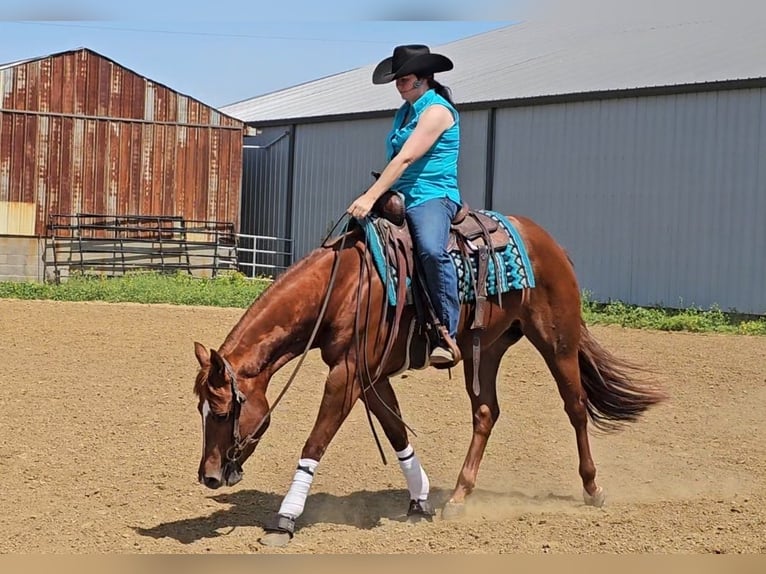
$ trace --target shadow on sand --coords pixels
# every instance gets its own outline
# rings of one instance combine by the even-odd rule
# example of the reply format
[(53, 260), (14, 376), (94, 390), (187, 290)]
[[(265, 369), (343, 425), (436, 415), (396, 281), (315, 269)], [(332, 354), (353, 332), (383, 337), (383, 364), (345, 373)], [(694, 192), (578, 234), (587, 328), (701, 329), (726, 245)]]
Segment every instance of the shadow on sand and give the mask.
[[(262, 527), (272, 520), (284, 495), (256, 490), (242, 490), (236, 492), (213, 495), (212, 499), (221, 504), (230, 505), (225, 509), (216, 511), (209, 515), (162, 523), (149, 528), (133, 527), (134, 531), (142, 536), (157, 538), (172, 538), (184, 544), (225, 535), (225, 531), (240, 527)], [(379, 525), (382, 519), (405, 522), (409, 496), (406, 490), (400, 489), (369, 491), (364, 490), (341, 496), (324, 493), (313, 494), (308, 497), (304, 514), (297, 520), (296, 533), (304, 527), (319, 523), (328, 523), (353, 526), (359, 529), (369, 530)], [(484, 506), (491, 504), (501, 504), (507, 508), (517, 505), (527, 511), (532, 505), (544, 507), (551, 502), (577, 506), (577, 499), (573, 496), (550, 493), (533, 495), (516, 492), (501, 493), (477, 489), (471, 496), (467, 504), (468, 508), (473, 504)], [(431, 490), (431, 501), (439, 510), (447, 501), (452, 491), (436, 488)]]

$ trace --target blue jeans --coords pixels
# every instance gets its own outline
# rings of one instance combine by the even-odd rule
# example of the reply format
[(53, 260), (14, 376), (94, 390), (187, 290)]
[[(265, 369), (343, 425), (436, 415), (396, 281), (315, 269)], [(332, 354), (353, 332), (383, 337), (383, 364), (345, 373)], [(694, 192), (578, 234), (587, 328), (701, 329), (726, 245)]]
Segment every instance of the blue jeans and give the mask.
[(447, 329), (452, 338), (456, 338), (460, 309), (460, 304), (458, 294), (457, 275), (447, 248), (451, 222), (460, 207), (449, 198), (437, 198), (407, 209), (406, 214), (410, 231), (414, 240), (414, 247), (423, 272), (428, 294), (438, 318)]

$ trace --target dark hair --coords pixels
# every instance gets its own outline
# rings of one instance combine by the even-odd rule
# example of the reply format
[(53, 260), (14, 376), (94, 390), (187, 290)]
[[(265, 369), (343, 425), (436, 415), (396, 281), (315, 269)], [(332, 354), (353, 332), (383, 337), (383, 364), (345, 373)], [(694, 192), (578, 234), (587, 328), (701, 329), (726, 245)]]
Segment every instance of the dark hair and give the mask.
[(434, 89), (435, 92), (446, 100), (454, 107), (455, 105), (452, 99), (451, 92), (450, 88), (443, 85), (432, 77), (426, 78), (428, 85), (430, 89)]

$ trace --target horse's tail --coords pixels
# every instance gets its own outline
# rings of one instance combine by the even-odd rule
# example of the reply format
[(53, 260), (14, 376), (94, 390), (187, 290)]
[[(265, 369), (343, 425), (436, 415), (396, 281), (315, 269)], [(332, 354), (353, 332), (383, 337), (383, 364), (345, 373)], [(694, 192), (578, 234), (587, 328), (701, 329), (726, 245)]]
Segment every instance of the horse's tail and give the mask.
[(581, 323), (581, 338), (578, 355), (582, 384), (587, 394), (587, 410), (591, 420), (596, 427), (605, 431), (614, 431), (622, 427), (624, 423), (636, 421), (648, 408), (666, 399), (665, 393), (654, 385), (638, 380), (639, 375), (645, 374), (647, 370), (621, 358), (615, 356), (599, 344), (588, 330), (584, 322)]

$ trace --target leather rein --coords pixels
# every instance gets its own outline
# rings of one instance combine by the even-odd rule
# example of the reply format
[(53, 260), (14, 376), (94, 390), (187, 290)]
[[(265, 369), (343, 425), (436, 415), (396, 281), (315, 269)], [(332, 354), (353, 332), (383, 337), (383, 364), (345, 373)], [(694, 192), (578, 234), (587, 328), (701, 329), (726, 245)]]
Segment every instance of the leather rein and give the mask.
[[(258, 434), (292, 384), (313, 344), (326, 311), (336, 278), (340, 260), (340, 254), (344, 248), (348, 235), (348, 224), (344, 231), (340, 246), (336, 252), (330, 278), (321, 309), (306, 345), (290, 376), (277, 397), (253, 431), (242, 437), (239, 431), (239, 418), (242, 404), (246, 401), (246, 396), (239, 388), (235, 372), (228, 360), (221, 357), (230, 380), (232, 403), (229, 411), (223, 418), (231, 416), (233, 420), (232, 437), (232, 446), (227, 450), (225, 463), (237, 467), (239, 457), (245, 449), (260, 442), (261, 438)], [(360, 341), (359, 328), (354, 329), (355, 350), (361, 362), (358, 372), (362, 372), (364, 376), (358, 374), (368, 421), (383, 463), (387, 465), (387, 460), (373, 422), (366, 397), (369, 390), (373, 391), (382, 405), (398, 418), (413, 435), (418, 435), (378, 394), (375, 383), (380, 377), (398, 330), (398, 313), (393, 326), (387, 335), (384, 354), (373, 376), (369, 369), (369, 359), (366, 352), (368, 347), (367, 328)], [(365, 233), (365, 255), (360, 270), (357, 295), (357, 309), (355, 322), (359, 320), (363, 286), (362, 280), (366, 269), (368, 281), (371, 285), (373, 273), (370, 269), (368, 238)], [(322, 243), (323, 246), (346, 217), (345, 213), (335, 224)], [(372, 303), (369, 295), (367, 299), (366, 317), (368, 321)], [(406, 295), (402, 290), (405, 281), (401, 277), (398, 298)], [(385, 320), (386, 305), (383, 305), (381, 320)], [(384, 284), (388, 285), (388, 272)]]
[[(226, 371), (229, 376), (232, 396), (232, 402), (229, 412), (223, 418), (233, 417), (232, 446), (226, 451), (226, 464), (238, 465), (238, 460), (241, 454), (248, 446), (257, 445), (261, 438), (258, 434), (293, 382), (311, 348), (325, 314), (337, 275), (341, 252), (345, 246), (347, 235), (344, 234), (340, 248), (336, 251), (330, 278), (324, 300), (311, 334), (297, 364), (281, 391), (266, 413), (252, 432), (248, 433), (245, 437), (240, 437), (239, 426), (239, 418), (242, 404), (246, 401), (246, 397), (238, 387), (236, 375), (230, 363), (225, 358), (221, 357)], [(323, 242), (323, 245), (346, 216), (344, 214), (335, 224)]]

